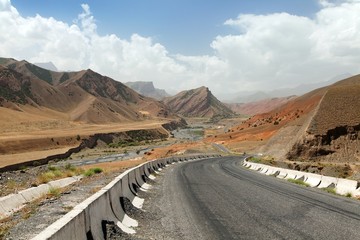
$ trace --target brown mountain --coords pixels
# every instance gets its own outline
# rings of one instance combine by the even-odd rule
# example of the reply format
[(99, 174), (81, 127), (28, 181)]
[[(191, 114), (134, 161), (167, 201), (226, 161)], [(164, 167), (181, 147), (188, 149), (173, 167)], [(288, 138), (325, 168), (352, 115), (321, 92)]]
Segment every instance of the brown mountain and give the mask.
[(137, 93), (125, 85), (110, 78), (99, 74), (90, 70), (86, 70), (78, 72), (55, 72), (41, 68), (25, 61), (17, 61), (13, 59), (0, 58), (0, 62), (1, 66), (0, 71), (0, 106), (20, 109), (22, 105), (30, 105), (37, 108), (47, 108), (67, 115), (69, 120), (91, 123), (103, 123), (141, 120), (151, 118), (166, 118), (169, 114), (165, 105), (151, 98), (145, 97)]
[(208, 88), (204, 87), (199, 88), (186, 91), (183, 91), (172, 97), (165, 98), (163, 101), (172, 111), (180, 115), (187, 117), (211, 117), (218, 116), (227, 117), (235, 115), (233, 111), (226, 106), (215, 97)]
[(260, 114), (256, 115), (245, 121), (240, 125), (231, 129), (228, 133), (221, 135), (208, 141), (224, 141), (230, 146), (234, 146), (240, 142), (249, 141), (263, 141), (265, 144), (258, 151), (272, 156), (278, 159), (286, 159), (296, 161), (354, 162), (360, 161), (360, 75), (358, 75), (338, 82), (332, 85), (315, 90), (304, 95), (291, 100), (285, 104), (267, 113)]

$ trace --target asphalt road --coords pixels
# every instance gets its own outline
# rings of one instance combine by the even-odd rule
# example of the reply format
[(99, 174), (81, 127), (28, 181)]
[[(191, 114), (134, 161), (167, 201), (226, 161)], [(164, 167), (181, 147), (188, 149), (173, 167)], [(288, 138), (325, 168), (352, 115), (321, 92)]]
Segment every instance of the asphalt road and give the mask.
[[(322, 190), (297, 185), (272, 177), (263, 175), (241, 166), (241, 157), (226, 157), (224, 158), (203, 160), (173, 165), (163, 173), (160, 193), (150, 199), (159, 208), (148, 206), (147, 215), (156, 218), (157, 232), (162, 231), (168, 234), (154, 236), (152, 230), (143, 225), (142, 233), (152, 234), (152, 236), (142, 236), (149, 239), (245, 239), (360, 239), (360, 201), (330, 194)], [(162, 210), (162, 214), (158, 219), (151, 209)]]

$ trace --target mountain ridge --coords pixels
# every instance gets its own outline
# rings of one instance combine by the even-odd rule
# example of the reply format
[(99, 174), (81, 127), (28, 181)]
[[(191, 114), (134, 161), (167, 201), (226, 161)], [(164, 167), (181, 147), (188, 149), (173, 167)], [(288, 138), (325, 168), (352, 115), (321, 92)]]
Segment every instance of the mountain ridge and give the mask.
[(98, 123), (130, 121), (137, 121), (150, 118), (162, 118), (173, 117), (170, 113), (165, 105), (153, 99), (141, 95), (119, 82), (88, 69), (77, 72), (56, 72), (44, 69), (34, 65), (26, 61), (17, 61), (13, 59), (0, 58), (0, 62), (2, 66), (0, 76), (0, 85), (2, 89), (0, 92), (1, 102), (1, 106), (30, 104), (35, 107), (45, 107), (57, 111), (68, 114), (70, 119), (74, 121), (84, 121), (90, 123)]
[(179, 93), (172, 97), (165, 98), (163, 101), (172, 111), (185, 117), (213, 117), (217, 116), (228, 117), (233, 116), (236, 114), (216, 98), (207, 87), (202, 86), (200, 88), (183, 91)]

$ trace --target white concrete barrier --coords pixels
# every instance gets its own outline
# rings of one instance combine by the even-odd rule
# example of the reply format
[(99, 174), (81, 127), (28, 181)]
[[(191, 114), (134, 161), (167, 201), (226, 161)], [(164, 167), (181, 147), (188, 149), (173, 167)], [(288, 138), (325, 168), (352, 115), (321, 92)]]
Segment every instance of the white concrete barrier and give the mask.
[(128, 198), (129, 200), (136, 208), (141, 209), (144, 201), (144, 199), (138, 197), (135, 189), (134, 188), (134, 184), (136, 184), (135, 175), (133, 171), (133, 169), (129, 170), (131, 171), (127, 171), (127, 174), (124, 175), (121, 179), (122, 179), (121, 183), (122, 187), (121, 186), (122, 192), (122, 197)]
[(46, 184), (42, 184), (37, 187), (34, 187), (20, 191), (19, 194), (21, 195), (29, 202), (44, 195), (44, 194), (48, 193), (51, 187), (50, 185)]
[(262, 164), (259, 164), (248, 162), (245, 158), (243, 166), (250, 166), (250, 169), (259, 171), (264, 174), (269, 175), (274, 175), (279, 178), (301, 180), (307, 183), (312, 187), (324, 188), (331, 187), (335, 188), (336, 193), (343, 195), (350, 194), (353, 196), (360, 196), (360, 183), (356, 181), (352, 180), (345, 179), (339, 178), (335, 178), (312, 173), (308, 173), (294, 170), (278, 168)]
[(22, 208), (26, 202), (29, 202), (20, 194), (13, 194), (3, 197), (0, 198), (0, 208), (2, 217), (6, 217), (10, 215), (15, 211)]
[(80, 177), (71, 177), (52, 181), (46, 184), (42, 184), (38, 186), (27, 189), (21, 191), (16, 194), (13, 194), (0, 198), (0, 219), (9, 216), (16, 211), (22, 208), (26, 202), (30, 202), (47, 194), (51, 188), (61, 188), (69, 185), (80, 179)]
[(287, 176), (287, 172), (282, 169), (279, 169), (280, 173), (279, 171), (279, 174), (275, 177), (283, 179)]
[(260, 172), (260, 173), (265, 174), (266, 174), (266, 172), (270, 169), (266, 166), (264, 166)]
[(357, 186), (358, 186), (358, 182), (353, 180), (344, 179), (340, 178), (338, 178), (338, 180), (337, 184), (335, 188), (335, 191), (339, 194), (345, 195), (349, 193), (353, 195), (356, 194)]
[(321, 176), (321, 182), (319, 186), (317, 187), (320, 188), (335, 188), (337, 184), (338, 180), (337, 178), (333, 177), (325, 176)]
[(150, 172), (158, 170), (160, 167), (164, 167), (166, 163), (173, 163), (176, 159), (161, 159), (145, 163), (128, 170), (121, 174), (106, 186), (96, 193), (84, 201), (63, 217), (48, 227), (32, 240), (54, 239), (58, 240), (67, 239), (105, 239), (104, 226), (108, 223), (114, 223), (123, 231), (130, 234), (135, 233), (134, 227), (138, 225), (137, 220), (130, 218), (126, 213), (122, 201), (123, 198), (128, 198), (135, 207), (141, 208), (142, 204), (144, 200), (138, 197), (136, 191), (135, 186), (140, 187), (141, 183), (146, 184), (144, 176), (152, 176)]
[(69, 177), (53, 181), (49, 182), (48, 185), (53, 188), (61, 188), (69, 185), (75, 182), (80, 180), (82, 177), (78, 176), (80, 177)]
[(310, 173), (305, 173), (306, 178), (305, 183), (309, 184), (312, 187), (316, 187), (320, 185), (321, 181), (321, 175)]
[(264, 174), (269, 175), (273, 175), (277, 176), (279, 174), (280, 170), (279, 168), (269, 166), (268, 169), (268, 171)]
[(282, 170), (285, 171), (287, 174), (285, 178), (286, 179), (296, 179), (299, 174), (300, 174), (299, 171), (298, 171), (287, 169)]
[(85, 216), (84, 209), (74, 209), (68, 213), (47, 228), (31, 240), (46, 240), (50, 239), (54, 240), (75, 239), (87, 239), (87, 233), (85, 230)]
[(256, 163), (249, 163), (251, 164), (250, 169), (252, 170), (259, 171), (261, 169), (261, 165)]

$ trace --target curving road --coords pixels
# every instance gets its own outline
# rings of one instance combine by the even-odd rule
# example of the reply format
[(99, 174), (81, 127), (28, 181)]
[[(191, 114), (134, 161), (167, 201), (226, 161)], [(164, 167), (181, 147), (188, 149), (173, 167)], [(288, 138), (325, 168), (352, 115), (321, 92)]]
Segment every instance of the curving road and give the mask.
[[(242, 157), (226, 157), (222, 158), (203, 160), (173, 165), (164, 172), (163, 179), (158, 187), (161, 193), (151, 197), (152, 204), (157, 204), (162, 213), (161, 220), (157, 219), (157, 224), (161, 223), (164, 234), (158, 237), (163, 239), (329, 239), (360, 239), (360, 202), (355, 200), (330, 194), (318, 189), (304, 187), (272, 177), (262, 175), (241, 166)], [(146, 211), (149, 216), (154, 206), (148, 206)], [(142, 230), (150, 235), (152, 230)]]

